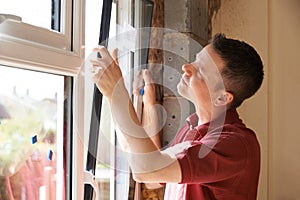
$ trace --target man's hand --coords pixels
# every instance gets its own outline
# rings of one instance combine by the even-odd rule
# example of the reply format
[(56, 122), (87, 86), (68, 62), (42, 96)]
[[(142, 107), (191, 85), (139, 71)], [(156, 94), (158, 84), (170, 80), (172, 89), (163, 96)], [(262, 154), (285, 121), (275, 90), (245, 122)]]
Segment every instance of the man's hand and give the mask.
[(94, 51), (100, 54), (102, 58), (98, 58), (89, 62), (91, 62), (93, 66), (92, 70), (93, 76), (93, 80), (102, 94), (110, 99), (111, 99), (112, 95), (116, 88), (116, 86), (121, 87), (125, 87), (123, 78), (121, 70), (118, 64), (117, 56), (117, 52), (116, 48), (111, 55), (105, 47), (101, 47), (99, 48), (95, 48)]
[(150, 73), (148, 70), (144, 70), (143, 73), (143, 77), (145, 85), (144, 87), (143, 102), (145, 107), (151, 106), (155, 105), (156, 101), (155, 103), (155, 86), (151, 78)]
[(158, 104), (156, 104), (155, 91), (155, 86), (152, 80), (149, 70), (146, 69), (142, 71), (139, 71), (136, 79), (134, 85), (135, 90), (134, 94), (137, 96), (134, 98), (138, 98), (138, 97), (142, 98), (143, 105), (142, 120), (141, 118), (142, 125), (146, 132), (158, 149), (160, 149), (161, 145), (159, 131), (160, 131), (162, 127), (158, 120), (159, 120), (158, 113), (158, 109), (160, 108)]
[(150, 73), (148, 69), (144, 69), (146, 70), (139, 71), (137, 74), (137, 76), (133, 85), (134, 87), (134, 93), (136, 97), (140, 96), (141, 94), (143, 104), (147, 107), (155, 105), (155, 86), (152, 80)]

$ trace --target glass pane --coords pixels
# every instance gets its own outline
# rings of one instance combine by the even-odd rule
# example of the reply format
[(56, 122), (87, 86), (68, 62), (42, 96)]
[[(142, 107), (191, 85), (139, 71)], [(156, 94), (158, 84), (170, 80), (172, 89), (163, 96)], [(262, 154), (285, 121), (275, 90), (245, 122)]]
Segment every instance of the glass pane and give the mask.
[(150, 38), (151, 30), (151, 26), (153, 10), (153, 3), (152, 1), (144, 0), (140, 0), (135, 2), (136, 5), (135, 5), (137, 9), (135, 11), (135, 27), (140, 29), (138, 40), (139, 49), (136, 51), (135, 56), (135, 66), (141, 66), (141, 68), (145, 68), (148, 66), (146, 66), (148, 62), (148, 53), (149, 49), (147, 47), (149, 46), (150, 42)]
[[(109, 105), (106, 99), (103, 97), (102, 106), (101, 117), (101, 121), (99, 131), (97, 151), (97, 155), (92, 155), (96, 157), (96, 161), (95, 178), (97, 182), (100, 193), (99, 194), (99, 200), (105, 200), (114, 199), (114, 177), (115, 177), (113, 165), (114, 165), (114, 154), (113, 156), (114, 148), (114, 130), (109, 109)], [(99, 41), (99, 33), (101, 21), (102, 7), (102, 0), (92, 0), (86, 2), (86, 10), (87, 10), (85, 19), (86, 21), (86, 29), (85, 35), (86, 41), (85, 50), (86, 60), (85, 79), (84, 114), (84, 118), (85, 136), (84, 141), (86, 153), (87, 154), (89, 144), (89, 140), (92, 140), (96, 138), (89, 138), (91, 122), (93, 99), (94, 88), (94, 84), (92, 81), (90, 68), (91, 68), (89, 61), (91, 58), (95, 58), (98, 56), (94, 53), (92, 53), (92, 49), (96, 47)], [(111, 20), (112, 22), (116, 21), (116, 5), (114, 2), (112, 5)], [(116, 34), (113, 32), (114, 28), (111, 28), (109, 34), (110, 36)]]
[[(102, 104), (100, 128), (98, 136), (98, 140), (97, 155), (95, 155), (97, 160), (95, 173), (95, 177), (100, 191), (100, 200), (106, 200), (113, 199), (117, 200), (130, 199), (134, 199), (134, 190), (135, 184), (132, 180), (129, 167), (124, 154), (115, 140), (115, 128), (112, 121), (108, 102), (104, 97)], [(86, 150), (88, 150), (88, 141), (96, 138), (89, 138), (91, 120), (90, 118), (92, 110), (94, 86), (90, 72), (91, 65), (89, 62), (90, 58), (96, 59), (96, 54), (91, 53), (98, 41), (99, 37), (99, 33), (94, 31), (100, 29), (100, 19), (99, 10), (97, 4), (101, 4), (99, 0), (94, 0), (93, 4), (91, 1), (87, 2), (86, 7), (88, 11), (86, 17), (86, 40), (85, 51), (86, 55), (85, 84), (85, 101), (84, 105), (85, 138), (84, 138)], [(125, 53), (118, 49), (120, 54), (119, 61), (125, 80), (128, 91), (132, 94), (132, 69), (134, 64), (134, 53), (126, 51), (131, 48), (127, 45), (125, 48)], [(116, 44), (117, 36), (126, 35), (121, 32), (127, 30), (126, 27), (122, 27), (123, 24), (116, 24), (117, 10), (117, 5), (113, 3), (111, 15), (109, 40), (108, 43), (108, 49), (110, 50), (114, 49), (114, 44)], [(137, 15), (139, 20), (136, 28), (148, 27), (151, 26), (151, 22), (153, 5), (151, 2), (139, 1), (139, 10), (133, 15)], [(144, 49), (140, 51), (136, 50), (135, 57), (140, 57), (139, 65), (146, 64), (148, 49)], [(150, 34), (149, 29), (145, 29), (142, 36), (147, 40), (141, 39), (137, 42), (145, 42), (139, 46), (147, 47), (148, 46)]]
[(113, 148), (111, 135), (114, 134), (113, 129), (111, 117), (109, 109), (109, 105), (106, 99), (105, 98), (102, 104), (101, 120), (99, 137), (98, 144), (98, 149), (95, 176), (99, 186), (100, 192), (100, 200), (109, 200), (110, 198), (110, 185), (111, 177), (114, 177), (114, 173), (111, 167), (111, 163), (113, 158), (112, 154)]
[[(57, 17), (59, 16), (60, 10), (59, 11), (60, 5), (60, 0), (25, 0), (27, 1), (21, 0), (0, 0), (0, 14), (10, 14), (15, 15), (21, 17), (23, 22), (37, 26), (43, 27), (45, 28), (58, 30), (56, 29), (57, 21)], [(52, 23), (52, 28), (51, 26)]]
[(64, 77), (56, 75), (25, 70), (7, 67), (0, 65), (0, 165), (0, 199), (28, 199), (33, 200), (44, 199), (48, 200), (65, 199), (64, 154), (63, 112), (64, 100)]

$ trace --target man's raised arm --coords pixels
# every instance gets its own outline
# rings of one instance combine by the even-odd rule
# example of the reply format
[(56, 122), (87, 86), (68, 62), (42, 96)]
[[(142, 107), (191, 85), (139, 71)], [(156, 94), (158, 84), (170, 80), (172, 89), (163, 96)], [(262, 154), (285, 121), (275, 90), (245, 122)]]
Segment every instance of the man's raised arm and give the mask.
[(181, 172), (179, 164), (176, 158), (172, 157), (167, 154), (161, 152), (157, 146), (148, 135), (138, 118), (128, 93), (126, 89), (120, 68), (119, 68), (115, 49), (113, 52), (112, 57), (105, 47), (97, 48), (94, 50), (100, 53), (101, 57), (91, 61), (93, 65), (93, 78), (95, 83), (104, 96), (109, 99), (111, 112), (115, 123), (118, 129), (119, 129), (117, 137), (120, 144), (124, 152), (126, 153), (129, 164), (137, 181), (148, 182), (181, 182)]

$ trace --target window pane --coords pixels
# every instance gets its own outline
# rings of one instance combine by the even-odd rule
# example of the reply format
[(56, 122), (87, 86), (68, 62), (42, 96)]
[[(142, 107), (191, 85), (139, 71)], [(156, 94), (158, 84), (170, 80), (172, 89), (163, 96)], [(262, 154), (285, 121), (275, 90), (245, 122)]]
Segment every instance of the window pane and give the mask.
[(51, 27), (51, 23), (54, 27), (52, 28), (54, 30), (56, 22), (55, 24), (54, 18), (58, 16), (60, 6), (59, 4), (60, 0), (25, 0), (27, 1), (21, 0), (0, 0), (0, 14), (10, 14), (15, 15), (21, 17), (23, 22), (42, 27), (46, 28), (51, 29)]
[(63, 157), (64, 153), (63, 115), (64, 85), (64, 77), (56, 75), (0, 66), (0, 166), (0, 199), (28, 199), (32, 200), (43, 199), (55, 200), (56, 199), (65, 199), (64, 191), (65, 185)]
[[(101, 119), (99, 131), (97, 151), (97, 155), (93, 155), (97, 159), (96, 161), (95, 178), (97, 182), (100, 193), (99, 194), (99, 200), (103, 200), (116, 199), (113, 197), (114, 193), (114, 170), (113, 166), (114, 162), (114, 157), (113, 155), (114, 147), (112, 139), (114, 132), (112, 125), (111, 117), (107, 100), (104, 97), (102, 103)], [(86, 2), (86, 14), (85, 21), (86, 19), (85, 40), (86, 41), (85, 48), (86, 61), (85, 78), (85, 97), (84, 95), (85, 101), (84, 107), (85, 115), (84, 113), (85, 133), (85, 144), (86, 150), (88, 150), (89, 140), (94, 140), (94, 138), (89, 138), (91, 122), (93, 99), (94, 88), (94, 84), (91, 77), (90, 71), (90, 67), (89, 59), (96, 58), (96, 54), (92, 53), (92, 49), (95, 48), (99, 41), (99, 33), (101, 21), (102, 9), (102, 0), (92, 0)], [(112, 6), (111, 21), (115, 20), (116, 12), (115, 5), (113, 2)], [(110, 35), (113, 34), (110, 28)], [(125, 197), (123, 194), (123, 198)]]

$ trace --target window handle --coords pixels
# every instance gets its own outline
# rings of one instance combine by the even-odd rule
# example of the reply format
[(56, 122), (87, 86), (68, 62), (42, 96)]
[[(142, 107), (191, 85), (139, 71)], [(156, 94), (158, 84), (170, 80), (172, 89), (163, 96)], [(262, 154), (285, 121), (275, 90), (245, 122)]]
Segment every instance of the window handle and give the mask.
[(96, 200), (99, 200), (100, 198), (99, 194), (98, 185), (94, 175), (90, 172), (88, 171), (84, 171), (84, 184), (88, 184), (91, 185), (95, 192), (95, 194)]

